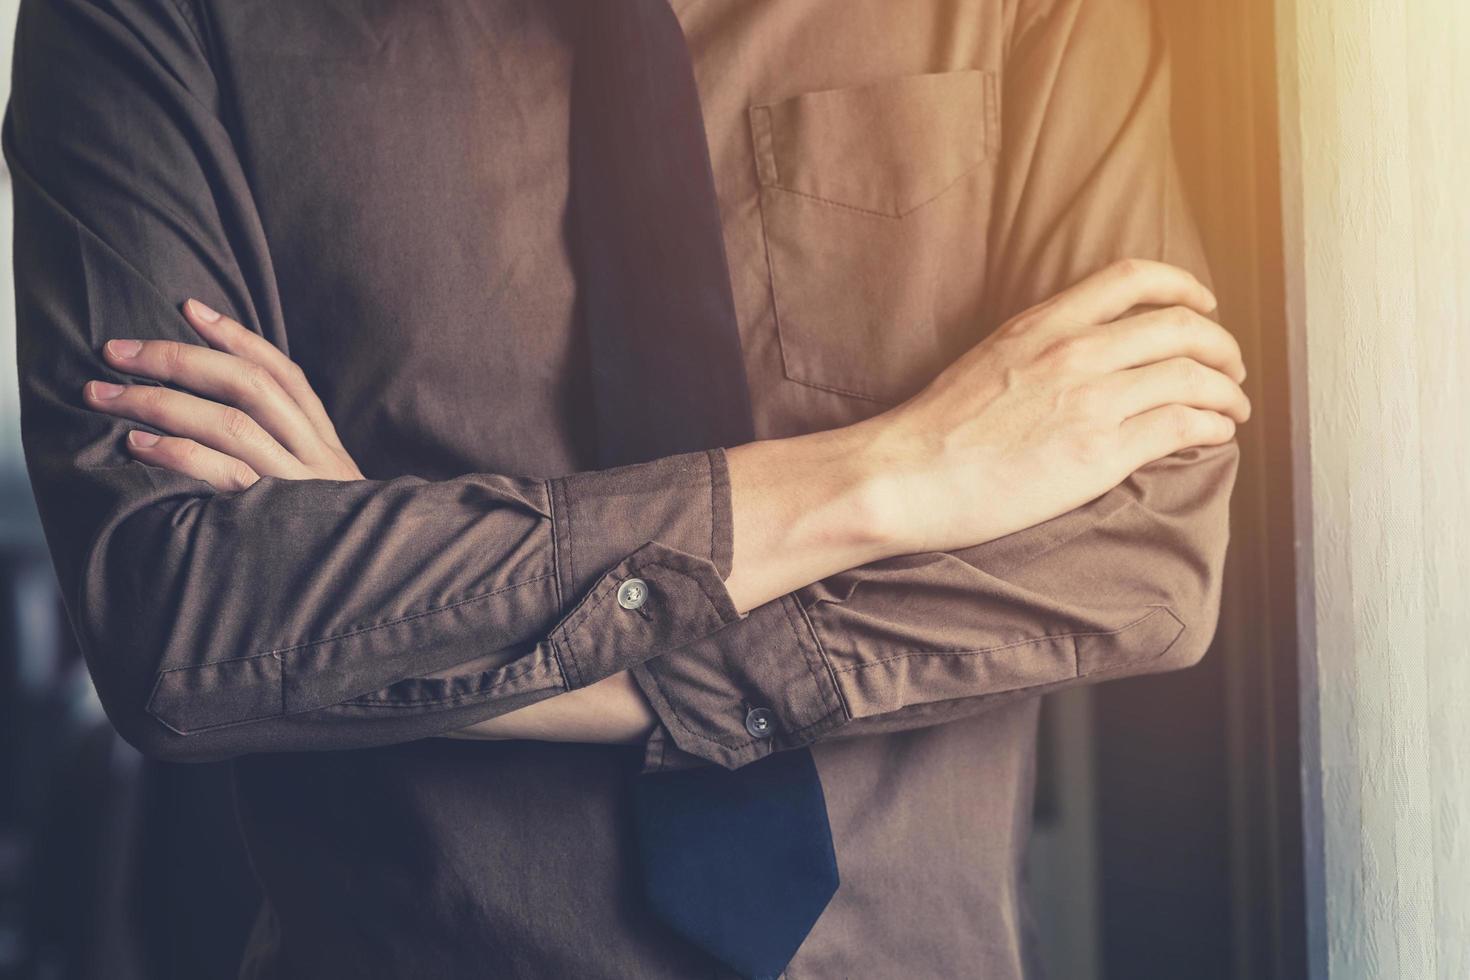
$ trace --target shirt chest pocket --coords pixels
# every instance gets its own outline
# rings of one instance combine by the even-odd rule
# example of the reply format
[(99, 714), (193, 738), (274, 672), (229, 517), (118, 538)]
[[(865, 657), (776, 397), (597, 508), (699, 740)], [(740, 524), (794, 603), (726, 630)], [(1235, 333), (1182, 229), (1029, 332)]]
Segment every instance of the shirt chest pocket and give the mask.
[(779, 341), (787, 379), (844, 396), (892, 403), (912, 395), (980, 336), (980, 307), (999, 121), (995, 72), (969, 70), (891, 78), (864, 86), (808, 93), (749, 109)]

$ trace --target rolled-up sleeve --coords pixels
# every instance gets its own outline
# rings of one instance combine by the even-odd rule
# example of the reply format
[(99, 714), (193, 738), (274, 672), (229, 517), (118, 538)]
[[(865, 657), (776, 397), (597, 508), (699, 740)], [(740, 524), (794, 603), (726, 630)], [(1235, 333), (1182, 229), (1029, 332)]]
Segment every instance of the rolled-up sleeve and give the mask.
[[(1139, 469), (1121, 485), (1079, 509), (1006, 537), (958, 552), (909, 555), (851, 569), (759, 608), (737, 623), (633, 670), (661, 721), (646, 749), (645, 769), (714, 763), (734, 768), (774, 752), (824, 739), (895, 731), (951, 721), (1008, 701), (1082, 683), (1184, 667), (1204, 656), (1216, 628), (1239, 446), (1188, 449)], [(1001, 160), (991, 222), (985, 308), (989, 324), (998, 324), (1112, 261), (1129, 257), (1160, 259), (1209, 277), (1198, 238), (1182, 197), (1169, 132), (1169, 72), (1157, 22), (1147, 0), (1038, 0), (1017, 4), (1003, 75)], [(763, 725), (746, 724), (757, 709), (765, 709)]]
[[(285, 348), (288, 341), (263, 232), (221, 111), (219, 93), (196, 24), (171, 2), (132, 0), (28, 0), (22, 5), (3, 147), (14, 178), (19, 371), (26, 460), (68, 612), (109, 717), (125, 737), (149, 754), (176, 760), (209, 760), (256, 751), (359, 747), (439, 734), (595, 681), (717, 630), (737, 618), (722, 577), (729, 572), (729, 492), (719, 450), (553, 479), (477, 473), (446, 480), (293, 481), (266, 477), (241, 492), (217, 493), (209, 485), (129, 458), (122, 439), (133, 423), (84, 408), (81, 387), (90, 378), (123, 380), (99, 357), (108, 338), (137, 337), (199, 342), (178, 311), (185, 297), (198, 296)], [(620, 586), (637, 579), (643, 600), (637, 609), (616, 601)]]

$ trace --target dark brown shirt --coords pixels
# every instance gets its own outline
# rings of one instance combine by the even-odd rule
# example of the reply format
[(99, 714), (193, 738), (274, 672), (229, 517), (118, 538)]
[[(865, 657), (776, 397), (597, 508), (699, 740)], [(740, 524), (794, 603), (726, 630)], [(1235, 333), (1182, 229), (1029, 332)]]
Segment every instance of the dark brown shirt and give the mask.
[[(26, 454), (69, 610), (110, 718), (132, 743), (167, 760), (234, 759), (243, 827), (268, 900), (246, 970), (253, 976), (719, 977), (717, 967), (648, 917), (630, 873), (626, 783), (640, 769), (749, 762), (773, 751), (810, 744), (826, 791), (843, 885), (788, 970), (789, 978), (1025, 975), (1020, 867), (1028, 831), (1036, 696), (1062, 686), (1189, 665), (1205, 652), (1216, 622), (1236, 446), (1184, 452), (1147, 467), (1092, 503), (1044, 524), (963, 552), (906, 556), (849, 570), (738, 617), (722, 582), (733, 556), (728, 482), (721, 450), (604, 471), (589, 470), (591, 422), (566, 225), (572, 5), (526, 0), (25, 0), (4, 146), (15, 176), (20, 367)], [(676, 4), (696, 62), (759, 436), (781, 436), (851, 423), (901, 399), (1006, 318), (1121, 255), (1161, 258), (1205, 272), (1174, 174), (1165, 58), (1146, 0), (683, 0)], [(195, 339), (176, 308), (190, 294), (237, 316), (300, 363), (369, 480), (348, 483), (271, 479), (233, 494), (128, 459), (124, 421), (84, 410), (81, 384), (110, 374), (99, 352), (108, 337)], [(645, 747), (451, 741), (432, 737), (631, 668), (662, 722)], [(651, 585), (646, 619), (608, 600), (634, 574)], [(758, 738), (743, 723), (752, 706), (774, 710), (776, 733)]]

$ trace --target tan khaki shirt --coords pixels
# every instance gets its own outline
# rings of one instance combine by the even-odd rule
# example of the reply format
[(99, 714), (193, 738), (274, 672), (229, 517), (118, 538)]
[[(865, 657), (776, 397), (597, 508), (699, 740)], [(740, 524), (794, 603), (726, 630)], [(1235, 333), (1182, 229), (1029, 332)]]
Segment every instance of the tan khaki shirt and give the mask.
[[(728, 477), (719, 449), (601, 472), (589, 469), (592, 428), (568, 243), (568, 108), (574, 4), (522, 0), (26, 0), (4, 147), (15, 176), (20, 357), (27, 458), (69, 610), (109, 715), (129, 740), (164, 759), (234, 759), (242, 823), (267, 900), (246, 972), (257, 977), (719, 977), (720, 969), (648, 916), (631, 875), (627, 782), (641, 769), (744, 762), (810, 744), (826, 791), (843, 885), (787, 971), (787, 977), (1032, 976), (1020, 871), (1029, 825), (1037, 695), (1068, 685), (1186, 666), (1205, 653), (1216, 622), (1236, 446), (1177, 453), (1071, 514), (964, 552), (911, 555), (852, 569), (738, 617), (722, 582), (732, 560)], [(1169, 81), (1157, 28), (1145, 0), (676, 0), (698, 72), (758, 433), (771, 438), (845, 424), (899, 401), (1002, 321), (1119, 256), (1162, 258), (1205, 273), (1169, 149)], [(82, 382), (112, 377), (99, 355), (108, 337), (194, 338), (176, 308), (189, 295), (228, 311), (286, 350), (304, 369), (369, 480), (347, 483), (269, 479), (235, 495), (128, 460), (121, 421), (81, 407)], [(453, 742), (434, 736), (630, 668), (661, 719), (645, 747)], [(651, 585), (647, 619), (607, 600), (633, 574)], [(744, 719), (757, 706), (775, 712), (775, 734), (752, 735)]]

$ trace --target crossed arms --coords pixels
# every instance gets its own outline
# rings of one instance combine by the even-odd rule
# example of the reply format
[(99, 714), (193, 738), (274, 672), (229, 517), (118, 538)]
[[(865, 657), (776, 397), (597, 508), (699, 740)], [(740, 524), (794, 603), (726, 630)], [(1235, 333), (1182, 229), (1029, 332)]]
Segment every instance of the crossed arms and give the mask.
[[(166, 759), (212, 759), (251, 751), (363, 746), (468, 730), (489, 737), (641, 738), (651, 722), (635, 682), (658, 718), (648, 765), (737, 764), (816, 739), (934, 724), (1069, 683), (1185, 665), (1202, 655), (1213, 631), (1235, 465), (1234, 424), (1246, 417), (1239, 349), (1205, 314), (1214, 298), (1185, 268), (1203, 269), (1178, 200), (1165, 138), (1167, 81), (1144, 14), (1088, 26), (1088, 4), (1064, 4), (1018, 28), (1007, 73), (1005, 150), (987, 281), (999, 328), (912, 401), (854, 427), (549, 480), (476, 473), (446, 481), (361, 479), (306, 382), (269, 340), (286, 336), (246, 183), (218, 113), (214, 76), (189, 26), (165, 10), (74, 1), (26, 7), (5, 148), (16, 177), (18, 303), (26, 453), (69, 610), (110, 716), (131, 742)], [(1134, 31), (1136, 62), (1082, 78), (1107, 32)], [(1068, 90), (1050, 98), (1087, 110), (1088, 125), (1038, 125), (1048, 111), (1039, 74)], [(626, 616), (609, 597), (631, 576), (650, 583), (653, 615)], [(772, 738), (744, 732), (742, 703), (772, 705), (779, 723)], [(107, 112), (118, 97), (157, 137), (141, 148)], [(238, 316), (213, 322), (178, 308), (193, 294)], [(167, 434), (150, 446), (126, 438), (135, 419)], [(168, 380), (183, 390), (125, 385), (137, 376)], [(1173, 263), (1107, 263), (1129, 253)], [(1156, 188), (1158, 200), (1127, 197), (1136, 186)]]

